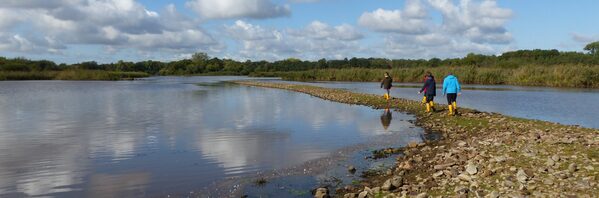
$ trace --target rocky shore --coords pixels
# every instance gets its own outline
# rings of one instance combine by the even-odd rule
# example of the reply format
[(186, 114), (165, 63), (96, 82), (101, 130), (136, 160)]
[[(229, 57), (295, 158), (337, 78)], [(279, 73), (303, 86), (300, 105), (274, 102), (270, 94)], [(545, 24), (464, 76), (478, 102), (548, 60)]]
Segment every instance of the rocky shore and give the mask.
[(567, 126), (548, 122), (515, 118), (498, 114), (481, 112), (475, 110), (458, 107), (459, 116), (447, 116), (446, 106), (438, 105), (437, 112), (425, 113), (419, 102), (404, 99), (394, 98), (388, 102), (381, 96), (371, 94), (355, 93), (345, 90), (302, 85), (249, 81), (237, 81), (243, 85), (283, 89), (300, 92), (324, 99), (343, 103), (370, 106), (374, 108), (390, 108), (413, 114), (418, 118), (416, 124), (430, 131), (437, 131), (443, 133), (443, 138), (439, 141), (420, 143), (410, 143), (406, 148), (402, 148), (403, 155), (397, 158), (397, 165), (384, 173), (367, 175), (362, 182), (339, 189), (314, 189), (315, 197), (328, 197), (332, 190), (339, 197), (507, 197), (599, 197), (599, 130), (572, 126)]

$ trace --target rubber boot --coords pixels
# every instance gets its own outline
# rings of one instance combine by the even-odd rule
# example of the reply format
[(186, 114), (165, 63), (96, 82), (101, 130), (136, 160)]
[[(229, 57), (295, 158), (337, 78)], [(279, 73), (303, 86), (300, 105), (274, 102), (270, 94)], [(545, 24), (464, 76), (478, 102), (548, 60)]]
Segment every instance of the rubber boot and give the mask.
[(448, 109), (449, 109), (448, 115), (452, 116), (453, 114), (453, 105), (448, 105)]
[(426, 104), (426, 100), (427, 100), (426, 96), (423, 96), (422, 103), (425, 104)]
[(454, 101), (452, 104), (454, 112), (454, 115), (457, 114), (457, 103)]
[(426, 105), (426, 112), (429, 113), (431, 109), (431, 106), (428, 102)]
[(432, 101), (429, 102), (430, 104), (431, 109), (434, 113), (436, 111), (434, 106), (434, 102)]

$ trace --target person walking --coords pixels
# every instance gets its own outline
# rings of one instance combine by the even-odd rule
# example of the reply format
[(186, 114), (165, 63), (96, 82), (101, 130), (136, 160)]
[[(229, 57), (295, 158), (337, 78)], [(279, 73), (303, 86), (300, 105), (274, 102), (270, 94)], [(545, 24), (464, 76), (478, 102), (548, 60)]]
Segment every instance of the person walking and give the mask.
[(436, 83), (434, 77), (431, 72), (426, 72), (425, 77), (425, 81), (423, 86), (419, 92), (417, 94), (424, 93), (424, 97), (426, 98), (425, 102), (426, 110), (427, 113), (432, 111), (435, 112), (434, 103), (434, 98), (436, 95)]
[(450, 72), (447, 77), (446, 76), (443, 82), (443, 96), (447, 95), (448, 106), (449, 110), (448, 115), (452, 115), (452, 116), (457, 114), (457, 96), (461, 95), (461, 87), (457, 77), (456, 77)]
[(381, 83), (381, 85), (380, 87), (385, 89), (386, 91), (385, 95), (384, 96), (386, 100), (389, 100), (391, 98), (390, 95), (390, 90), (392, 86), (392, 81), (393, 81), (388, 72), (385, 72), (384, 77), (384, 78)]

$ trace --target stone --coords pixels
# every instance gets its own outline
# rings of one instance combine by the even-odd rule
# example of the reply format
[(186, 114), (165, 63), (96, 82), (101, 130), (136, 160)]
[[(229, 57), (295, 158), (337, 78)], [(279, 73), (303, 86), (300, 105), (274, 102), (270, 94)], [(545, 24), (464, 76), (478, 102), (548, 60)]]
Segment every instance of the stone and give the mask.
[(575, 173), (578, 169), (577, 164), (573, 163), (572, 163), (568, 166), (568, 170), (573, 173), (574, 171)]
[(354, 166), (350, 165), (348, 168), (348, 172), (351, 172), (349, 173), (354, 174), (356, 172), (356, 168)]
[(445, 173), (443, 171), (439, 171), (433, 174), (434, 179), (435, 178), (439, 177)]
[(549, 158), (546, 162), (545, 165), (550, 166), (554, 166), (555, 165), (555, 161), (553, 159)]
[(466, 142), (462, 141), (461, 140), (458, 144), (459, 147), (464, 147), (468, 144)]
[(499, 157), (495, 157), (494, 160), (495, 162), (500, 163), (501, 163), (507, 160), (508, 159), (504, 156), (497, 156)]
[(469, 182), (473, 179), (468, 175), (466, 174), (461, 174), (457, 176), (459, 177), (458, 178), (461, 180)]
[(375, 194), (377, 194), (381, 192), (381, 187), (374, 187), (373, 189), (372, 187), (372, 192)]
[(328, 189), (326, 188), (319, 188), (317, 189), (316, 189), (314, 197), (317, 198), (330, 198)]
[(367, 198), (368, 196), (368, 191), (363, 191), (359, 193), (358, 198)]
[(554, 162), (558, 162), (560, 159), (561, 158), (557, 155), (553, 155), (551, 158)]
[(410, 148), (414, 148), (418, 146), (418, 143), (414, 141), (412, 141), (408, 143), (408, 147)]
[(402, 186), (403, 184), (403, 178), (399, 176), (393, 176), (395, 177), (391, 178), (391, 182), (390, 180), (392, 186), (395, 186), (393, 187), (398, 188)]
[(469, 163), (465, 168), (467, 173), (471, 175), (473, 175), (477, 174), (478, 170), (478, 169), (477, 165)]
[(355, 193), (346, 193), (344, 196), (344, 198), (356, 198), (357, 196), (357, 194)]
[(391, 179), (389, 179), (385, 181), (381, 187), (382, 190), (385, 191), (390, 191), (395, 189), (395, 185), (394, 187), (391, 183)]
[(590, 166), (586, 166), (585, 169), (589, 171), (594, 171), (595, 170), (594, 167), (589, 165)]
[(426, 198), (429, 196), (425, 193), (421, 193), (417, 195), (416, 198)]
[(454, 192), (457, 194), (464, 194), (468, 193), (469, 189), (467, 187), (461, 186), (457, 186), (456, 188), (455, 186)]
[(433, 168), (436, 170), (441, 170), (446, 169), (456, 164), (452, 162), (453, 163), (449, 163), (437, 165), (436, 164)]
[(554, 184), (553, 180), (549, 179), (544, 179), (543, 182), (545, 185), (553, 185)]
[(483, 197), (486, 198), (499, 198), (499, 193), (496, 191), (492, 191), (492, 192), (488, 194), (485, 196)]
[(520, 169), (519, 169), (516, 175), (516, 179), (521, 183), (526, 183), (526, 180), (527, 182), (529, 176), (526, 174), (524, 170)]

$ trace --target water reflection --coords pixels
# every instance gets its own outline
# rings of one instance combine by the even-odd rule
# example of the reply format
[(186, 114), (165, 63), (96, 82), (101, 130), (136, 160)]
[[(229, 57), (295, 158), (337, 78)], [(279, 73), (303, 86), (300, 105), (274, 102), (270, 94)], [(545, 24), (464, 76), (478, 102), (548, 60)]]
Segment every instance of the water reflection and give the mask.
[(382, 124), (384, 129), (387, 131), (391, 123), (392, 117), (392, 113), (389, 108), (385, 108), (387, 109), (384, 109), (383, 113), (380, 117), (381, 121), (381, 125)]
[[(61, 197), (85, 197), (97, 195), (108, 197), (137, 197), (156, 196), (199, 189), (221, 178), (294, 165), (325, 156), (337, 149), (381, 136), (396, 136), (407, 142), (419, 138), (420, 131), (414, 131), (407, 121), (413, 117), (403, 114), (396, 114), (394, 120), (389, 109), (381, 116), (380, 112), (363, 106), (350, 106), (322, 100), (303, 94), (280, 90), (238, 86), (219, 82), (222, 78), (207, 77), (179, 78), (165, 77), (138, 81), (116, 82), (68, 82), (56, 81), (0, 82), (0, 197), (56, 196)], [(197, 87), (195, 83), (205, 83)]]

